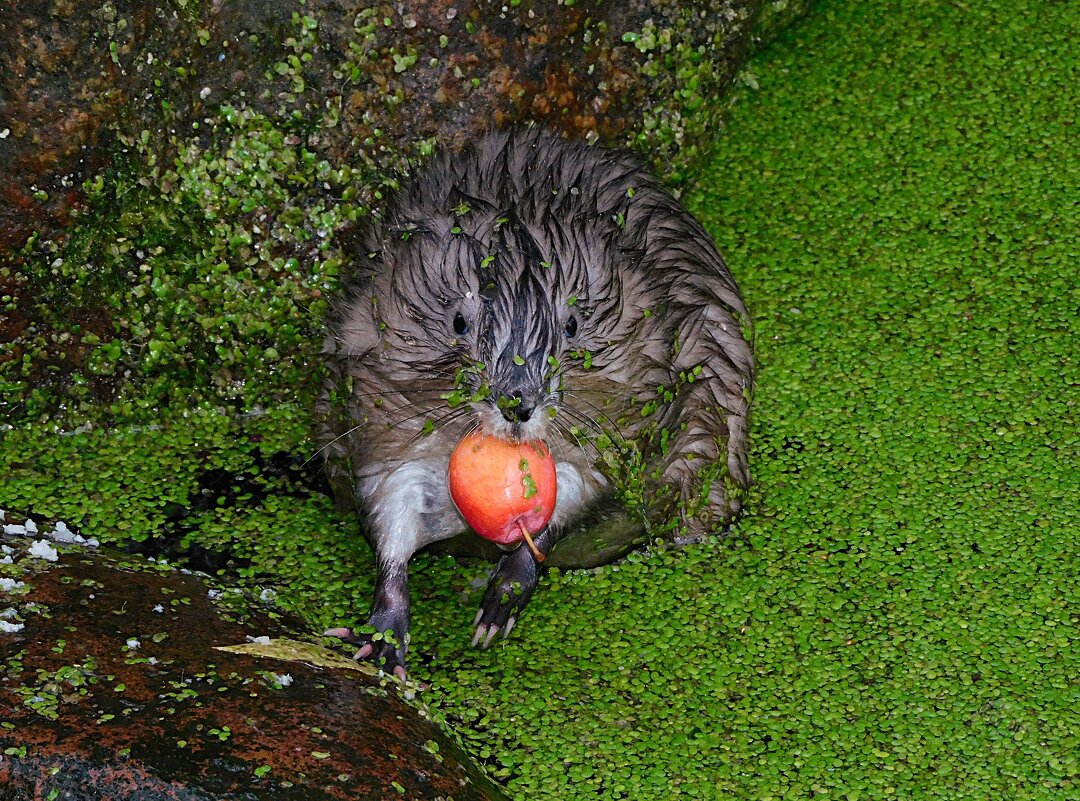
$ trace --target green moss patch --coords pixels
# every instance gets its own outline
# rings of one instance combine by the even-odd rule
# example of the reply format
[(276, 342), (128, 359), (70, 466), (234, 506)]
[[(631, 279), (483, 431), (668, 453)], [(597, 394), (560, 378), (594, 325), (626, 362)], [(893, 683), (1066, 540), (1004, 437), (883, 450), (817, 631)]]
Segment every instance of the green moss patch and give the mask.
[(342, 257), (338, 235), (364, 213), (363, 206), (343, 198), (330, 205), (328, 191), (349, 199), (357, 194), (359, 180), (349, 168), (335, 169), (302, 144), (300, 138), (253, 112), (222, 106), (216, 119), (215, 145), (208, 148), (195, 139), (177, 145), (179, 154), (168, 170), (156, 165), (149, 131), (129, 142), (113, 168), (88, 184), (88, 208), (64, 245), (30, 243), (20, 290), (32, 303), (34, 321), (16, 337), (13, 354), (0, 362), (1, 406), (17, 420), (53, 416), (58, 406), (100, 419), (104, 408), (112, 419), (154, 420), (160, 405), (216, 401), (243, 408), (294, 399), (313, 368), (327, 298), (335, 291)]

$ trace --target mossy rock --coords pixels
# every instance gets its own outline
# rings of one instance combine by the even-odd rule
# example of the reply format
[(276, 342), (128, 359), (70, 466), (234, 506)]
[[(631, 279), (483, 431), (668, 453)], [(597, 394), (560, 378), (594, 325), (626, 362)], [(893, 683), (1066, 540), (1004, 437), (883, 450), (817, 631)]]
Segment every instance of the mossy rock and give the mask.
[[(62, 4), (32, 0), (8, 11), (0, 35), (10, 66), (0, 78), (5, 114), (0, 140), (0, 343), (0, 409), (15, 419), (33, 419), (76, 408), (91, 416), (149, 417), (163, 404), (203, 399), (245, 408), (293, 399), (306, 380), (324, 305), (350, 259), (352, 234), (404, 170), (438, 144), (453, 147), (492, 126), (531, 121), (581, 138), (636, 147), (666, 180), (677, 185), (704, 153), (725, 110), (722, 102), (759, 30), (774, 30), (779, 11), (764, 0), (699, 0), (690, 4), (645, 0), (628, 3), (512, 2), (500, 9), (482, 3), (346, 6), (329, 0), (271, 4), (254, 2), (145, 4), (128, 2)], [(808, 1), (783, 6), (801, 11)]]

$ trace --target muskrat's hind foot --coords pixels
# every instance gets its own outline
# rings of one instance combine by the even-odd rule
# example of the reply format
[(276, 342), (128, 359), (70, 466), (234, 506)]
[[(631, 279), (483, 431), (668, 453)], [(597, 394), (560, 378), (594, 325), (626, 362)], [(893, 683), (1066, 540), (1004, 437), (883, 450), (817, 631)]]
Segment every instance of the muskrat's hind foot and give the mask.
[(502, 556), (494, 573), (489, 581), (485, 595), (474, 622), (476, 628), (472, 641), (472, 645), (487, 648), (501, 629), (505, 640), (514, 626), (518, 617), (536, 589), (539, 575), (539, 567), (529, 548), (519, 547), (513, 551)]
[(358, 648), (353, 658), (359, 661), (367, 661), (387, 673), (392, 673), (404, 681), (406, 677), (404, 646), (391, 630), (370, 633), (358, 632), (346, 627), (339, 627), (326, 630), (323, 636), (334, 637)]

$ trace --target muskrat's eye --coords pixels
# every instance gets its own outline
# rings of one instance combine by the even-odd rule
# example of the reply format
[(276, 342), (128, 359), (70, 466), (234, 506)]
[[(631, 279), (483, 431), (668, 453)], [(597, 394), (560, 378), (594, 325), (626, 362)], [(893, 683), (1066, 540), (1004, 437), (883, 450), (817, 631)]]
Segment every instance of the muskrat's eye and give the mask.
[(568, 338), (572, 338), (577, 334), (578, 324), (575, 316), (571, 315), (568, 319), (565, 328), (565, 334)]
[(456, 334), (460, 336), (466, 334), (469, 328), (466, 320), (462, 314), (459, 311), (455, 316), (453, 322), (453, 327)]

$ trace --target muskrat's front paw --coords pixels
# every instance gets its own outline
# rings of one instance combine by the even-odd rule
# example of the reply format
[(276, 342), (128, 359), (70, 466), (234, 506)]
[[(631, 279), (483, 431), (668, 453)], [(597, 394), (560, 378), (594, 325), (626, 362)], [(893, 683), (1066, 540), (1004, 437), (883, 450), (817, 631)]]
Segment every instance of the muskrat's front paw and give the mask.
[(406, 677), (404, 646), (394, 636), (392, 631), (367, 633), (355, 631), (346, 627), (327, 629), (323, 636), (335, 637), (351, 645), (358, 646), (354, 659), (368, 662), (385, 672), (394, 674), (404, 681)]
[(504, 640), (511, 632), (521, 612), (531, 597), (537, 585), (537, 568), (532, 556), (526, 549), (520, 549), (504, 556), (489, 582), (483, 601), (474, 621), (476, 628), (471, 644), (486, 649), (501, 629)]

